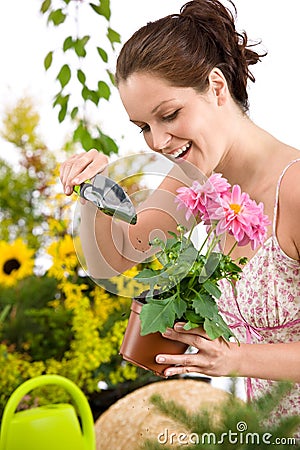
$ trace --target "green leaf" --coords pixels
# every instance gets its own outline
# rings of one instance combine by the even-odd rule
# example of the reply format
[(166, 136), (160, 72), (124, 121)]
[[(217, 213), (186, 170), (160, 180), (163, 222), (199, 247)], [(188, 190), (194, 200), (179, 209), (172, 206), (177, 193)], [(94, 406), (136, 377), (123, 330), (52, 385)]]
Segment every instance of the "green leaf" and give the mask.
[(85, 85), (86, 80), (86, 76), (84, 72), (80, 69), (78, 69), (77, 72), (77, 77), (79, 81), (82, 85)]
[(85, 47), (90, 38), (91, 37), (87, 35), (82, 38), (78, 39), (76, 39), (73, 43), (73, 45), (76, 53), (78, 57), (84, 57), (86, 56), (86, 52)]
[(223, 335), (223, 331), (219, 326), (219, 325), (214, 322), (214, 321), (207, 318), (205, 318), (204, 325), (204, 329), (206, 332), (209, 338), (213, 340)]
[(177, 320), (183, 318), (183, 316), (187, 309), (187, 304), (185, 300), (183, 300), (176, 292), (176, 296), (174, 299), (174, 307)]
[(65, 118), (67, 111), (67, 103), (63, 105), (60, 110), (58, 116), (59, 123), (61, 123)]
[(218, 299), (221, 295), (222, 293), (218, 286), (209, 280), (206, 280), (202, 285), (206, 291), (214, 297)]
[(71, 78), (71, 72), (70, 67), (66, 64), (64, 65), (63, 65), (58, 74), (57, 77), (60, 83), (62, 88), (64, 88), (69, 82)]
[(0, 313), (0, 324), (4, 322), (9, 313), (12, 306), (8, 304), (9, 305), (5, 305), (3, 309)]
[(98, 92), (99, 96), (106, 99), (108, 101), (111, 94), (111, 92), (109, 86), (103, 81), (99, 81), (98, 84)]
[(84, 100), (87, 101), (89, 98), (89, 88), (88, 90), (87, 86), (84, 86), (81, 92), (81, 94)]
[(162, 333), (169, 327), (173, 327), (176, 315), (173, 299), (175, 297), (171, 297), (163, 300), (154, 300), (144, 305), (140, 314), (141, 324), (141, 335), (145, 335), (151, 333), (157, 332), (158, 331)]
[(52, 63), (53, 59), (53, 51), (50, 51), (46, 56), (44, 60), (44, 64), (45, 70), (48, 70), (50, 67)]
[(108, 61), (108, 55), (105, 50), (100, 47), (97, 47), (97, 49), (98, 53), (104, 62), (107, 63)]
[(51, 0), (44, 0), (42, 3), (40, 10), (43, 13), (47, 12), (51, 5)]
[(114, 48), (114, 43), (119, 43), (121, 42), (121, 38), (119, 33), (109, 27), (108, 26), (107, 37), (111, 43), (113, 50)]
[(183, 329), (188, 331), (189, 330), (199, 327), (199, 324), (191, 322), (192, 321), (188, 321), (184, 326)]
[(194, 311), (189, 309), (185, 312), (185, 318), (190, 322), (198, 326), (202, 324), (203, 324), (204, 320), (205, 319)]
[(102, 151), (106, 154), (108, 155), (112, 153), (117, 153), (118, 151), (118, 147), (112, 138), (111, 138), (105, 134), (98, 128), (97, 129), (99, 134), (99, 138), (101, 142), (102, 146)]
[(207, 261), (205, 265), (206, 271), (209, 276), (217, 269), (222, 258), (222, 254), (216, 252), (212, 252), (209, 256)]
[(97, 91), (91, 90), (85, 85), (84, 84), (82, 91), (81, 91), (83, 99), (86, 101), (88, 100), (92, 101), (96, 105), (98, 105), (100, 97)]
[(229, 328), (220, 315), (218, 315), (218, 316), (211, 320), (207, 318), (205, 318), (204, 325), (204, 329), (209, 337), (212, 340), (222, 336), (224, 339), (229, 340), (233, 335)]
[(48, 18), (48, 22), (52, 22), (55, 26), (57, 26), (64, 22), (66, 18), (66, 16), (63, 12), (62, 9), (57, 9), (59, 10), (55, 10), (50, 13)]
[(96, 13), (103, 16), (109, 21), (111, 15), (110, 6), (110, 0), (100, 0), (100, 4), (98, 5), (96, 5), (92, 3), (90, 3), (90, 5)]
[(83, 149), (87, 151), (93, 148), (94, 146), (94, 141), (89, 131), (85, 125), (81, 122), (73, 134), (73, 140), (81, 143)]
[(216, 276), (217, 274), (217, 270), (222, 259), (222, 254), (213, 252), (209, 255), (207, 261), (204, 256), (202, 261), (203, 265), (199, 277), (199, 283), (203, 283), (215, 273)]
[(65, 40), (63, 44), (63, 50), (64, 52), (73, 47), (73, 40), (72, 36), (68, 36)]
[(211, 319), (216, 315), (218, 314), (218, 308), (216, 303), (212, 296), (208, 294), (204, 294), (196, 293), (196, 297), (193, 300), (192, 305), (197, 314), (201, 315), (203, 317), (207, 317)]
[(64, 96), (60, 93), (58, 93), (56, 97), (54, 102), (53, 103), (53, 107), (55, 107), (57, 105), (63, 106), (67, 104), (69, 100), (70, 95), (69, 94)]
[(98, 91), (93, 90), (89, 90), (89, 100), (91, 101), (97, 106), (99, 102), (100, 98)]
[(115, 86), (116, 86), (115, 77), (113, 73), (108, 69), (106, 71), (110, 79), (111, 83)]
[(154, 270), (149, 268), (142, 269), (139, 273), (134, 276), (134, 279), (146, 279), (156, 277), (159, 271)]
[(70, 116), (72, 117), (70, 118), (74, 120), (78, 113), (78, 109), (79, 111), (78, 107), (74, 107), (71, 112)]
[(76, 142), (81, 142), (82, 136), (83, 136), (85, 132), (85, 128), (82, 122), (81, 121), (75, 130), (74, 129), (73, 136), (73, 140)]
[(174, 238), (176, 241), (178, 238), (178, 237), (176, 233), (171, 231), (168, 231), (168, 234)]

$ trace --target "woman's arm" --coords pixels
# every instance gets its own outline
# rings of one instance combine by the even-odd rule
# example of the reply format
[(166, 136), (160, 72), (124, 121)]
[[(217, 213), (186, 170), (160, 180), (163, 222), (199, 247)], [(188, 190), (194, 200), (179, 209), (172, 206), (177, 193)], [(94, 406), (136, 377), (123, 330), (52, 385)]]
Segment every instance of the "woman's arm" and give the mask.
[[(92, 204), (88, 202), (82, 202), (81, 209), (80, 239), (90, 275), (95, 278), (109, 278), (124, 271), (136, 264), (144, 260), (154, 252), (148, 243), (155, 238), (166, 239), (169, 231), (176, 232), (178, 223), (190, 227), (185, 218), (185, 214), (183, 210), (178, 211), (175, 202), (176, 191), (179, 186), (191, 184), (190, 176), (204, 177), (201, 173), (189, 165), (183, 165), (185, 170), (175, 165), (160, 185), (148, 199), (139, 207), (137, 225), (131, 225), (111, 218), (100, 211)], [(105, 169), (108, 161), (106, 156), (94, 150), (73, 156), (62, 165), (61, 172), (61, 179), (66, 194), (71, 195), (74, 185), (80, 184)]]

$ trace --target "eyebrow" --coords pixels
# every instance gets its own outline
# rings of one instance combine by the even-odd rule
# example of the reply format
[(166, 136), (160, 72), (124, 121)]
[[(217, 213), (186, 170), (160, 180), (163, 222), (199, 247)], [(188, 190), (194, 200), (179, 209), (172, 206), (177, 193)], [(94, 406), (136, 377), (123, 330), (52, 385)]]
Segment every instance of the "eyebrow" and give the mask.
[(151, 114), (153, 114), (164, 104), (172, 101), (176, 99), (173, 98), (171, 99), (165, 100), (159, 103), (151, 112)]
[[(172, 101), (176, 99), (172, 98), (171, 99), (165, 100), (164, 100), (157, 105), (151, 112), (151, 114), (155, 114), (160, 107), (164, 104)], [(137, 121), (133, 119), (130, 119), (130, 122), (132, 122), (136, 124), (141, 121)]]

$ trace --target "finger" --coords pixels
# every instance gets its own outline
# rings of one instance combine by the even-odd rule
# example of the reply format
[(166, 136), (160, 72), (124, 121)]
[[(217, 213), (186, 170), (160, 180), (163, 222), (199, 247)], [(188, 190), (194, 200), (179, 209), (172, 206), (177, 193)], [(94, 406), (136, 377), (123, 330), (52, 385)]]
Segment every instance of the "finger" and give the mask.
[(88, 179), (93, 177), (105, 168), (108, 162), (108, 158), (104, 155), (96, 150), (91, 150), (87, 152), (75, 155), (67, 160), (62, 166), (61, 171), (61, 180), (66, 194), (69, 195), (73, 192), (73, 187), (82, 183)]
[(174, 366), (176, 367), (172, 367), (165, 369), (164, 374), (166, 377), (170, 377), (170, 376), (186, 374), (193, 373), (203, 373), (203, 370), (200, 370), (200, 368), (196, 366), (191, 366), (187, 367), (181, 366)]
[[(74, 162), (79, 156), (80, 155), (74, 155), (71, 157), (61, 165), (60, 170), (60, 177), (63, 188), (66, 194), (68, 195), (69, 193), (66, 188), (67, 188), (68, 184), (69, 175), (72, 167), (72, 165)], [(71, 190), (70, 194), (72, 192), (72, 188)]]
[(202, 326), (197, 327), (189, 330), (184, 329), (184, 326), (187, 324), (184, 322), (179, 322), (174, 325), (174, 329), (178, 332), (180, 333), (193, 334), (199, 335), (204, 338), (210, 340), (211, 340), (206, 333)]
[[(68, 160), (65, 164), (66, 168), (66, 175), (67, 177), (64, 182), (68, 185), (72, 185), (79, 184), (87, 179), (86, 177), (86, 173), (82, 174), (94, 161), (98, 159), (99, 155), (96, 150), (92, 150), (76, 155)], [(79, 178), (74, 184), (72, 180), (77, 177)], [(97, 162), (96, 165), (97, 167)]]
[(97, 154), (95, 158), (91, 158), (92, 155), (87, 155), (89, 158), (84, 159), (84, 161), (80, 161), (79, 165), (75, 167), (72, 173), (70, 173), (70, 179), (73, 175), (73, 177), (71, 181), (73, 185), (78, 185), (89, 179), (93, 178), (97, 174), (103, 171), (107, 165), (108, 161), (107, 157), (101, 154)]
[(158, 354), (156, 357), (156, 362), (160, 364), (175, 365), (186, 367), (190, 367), (193, 366), (197, 367), (201, 365), (200, 354), (198, 353), (190, 354), (186, 353), (188, 354)]
[(174, 340), (182, 342), (190, 346), (192, 346), (199, 349), (203, 347), (207, 341), (207, 339), (198, 333), (197, 333), (193, 330), (185, 331), (187, 330), (181, 331), (175, 331), (174, 329), (168, 328), (165, 333), (162, 333), (163, 337)]

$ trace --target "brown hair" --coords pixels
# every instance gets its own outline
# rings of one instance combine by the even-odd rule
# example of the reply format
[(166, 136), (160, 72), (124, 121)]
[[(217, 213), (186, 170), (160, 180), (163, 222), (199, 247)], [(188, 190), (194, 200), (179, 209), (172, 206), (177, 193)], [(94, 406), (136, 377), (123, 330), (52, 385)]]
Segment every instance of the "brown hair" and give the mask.
[(124, 45), (117, 60), (116, 77), (116, 83), (126, 79), (135, 72), (147, 72), (161, 77), (168, 81), (171, 85), (181, 87), (192, 87), (200, 92), (204, 92), (208, 86), (208, 75), (214, 67), (219, 68), (225, 76), (231, 95), (244, 111), (248, 111), (248, 101), (247, 84), (248, 78), (254, 83), (255, 79), (248, 66), (257, 63), (264, 54), (259, 54), (251, 49), (245, 32), (240, 33), (235, 30), (235, 21), (236, 9), (233, 3), (229, 0), (234, 9), (234, 14), (218, 0), (193, 0), (185, 4), (180, 10), (180, 14), (170, 15), (148, 24), (137, 31), (133, 35)]

